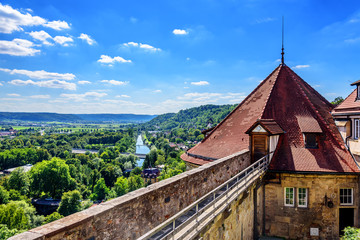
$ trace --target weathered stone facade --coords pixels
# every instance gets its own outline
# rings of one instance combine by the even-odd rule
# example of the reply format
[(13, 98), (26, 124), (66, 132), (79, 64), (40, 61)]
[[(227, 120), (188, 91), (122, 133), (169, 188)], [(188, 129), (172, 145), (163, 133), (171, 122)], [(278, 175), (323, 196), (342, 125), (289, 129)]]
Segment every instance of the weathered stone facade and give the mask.
[[(287, 239), (339, 239), (339, 209), (344, 208), (350, 208), (354, 209), (354, 222), (355, 226), (359, 227), (359, 176), (355, 175), (319, 174), (292, 174), (282, 173), (276, 175), (276, 179), (272, 179), (265, 186), (265, 206), (266, 226), (265, 224), (266, 235), (283, 237)], [(284, 187), (304, 188), (308, 188), (308, 202), (307, 207), (303, 208), (296, 205), (292, 207), (285, 206), (284, 201)], [(353, 205), (347, 206), (340, 205), (339, 192), (341, 188), (353, 188)], [(319, 230), (319, 236), (310, 236), (310, 228), (314, 228)], [(332, 201), (333, 205), (327, 203)]]
[[(262, 198), (263, 200), (262, 193), (263, 193), (261, 185), (254, 184), (248, 188), (246, 192), (243, 193), (238, 196), (237, 200), (232, 202), (226, 210), (216, 217), (212, 224), (207, 226), (199, 236), (204, 240), (231, 240), (235, 239), (240, 240), (248, 240), (255, 239), (254, 234), (259, 236), (262, 232), (254, 232), (254, 223), (257, 227), (261, 226), (262, 220), (257, 217), (262, 215)], [(257, 228), (256, 229), (261, 231), (261, 229)], [(262, 184), (259, 181), (258, 184)], [(257, 196), (254, 198), (255, 194)], [(256, 201), (256, 208), (255, 206)]]
[(237, 173), (250, 165), (250, 158), (248, 149), (224, 158), (215, 161), (200, 167), (143, 188), (75, 214), (15, 236), (10, 239), (27, 239), (31, 240), (40, 239), (136, 239), (178, 212), (208, 192), (212, 190), (229, 179)]

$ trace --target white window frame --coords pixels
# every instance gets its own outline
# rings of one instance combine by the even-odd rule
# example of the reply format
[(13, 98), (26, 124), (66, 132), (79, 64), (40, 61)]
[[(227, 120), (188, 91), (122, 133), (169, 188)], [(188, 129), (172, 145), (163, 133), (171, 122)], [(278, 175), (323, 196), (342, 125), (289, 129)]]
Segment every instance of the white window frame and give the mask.
[[(354, 193), (353, 188), (341, 188), (339, 192), (339, 196), (340, 200), (339, 198), (340, 205), (345, 206), (352, 206), (354, 201), (353, 194), (354, 196)], [(344, 202), (346, 203), (342, 202), (342, 197), (348, 197), (350, 196), (351, 202), (350, 203), (346, 202)], [(344, 195), (341, 195), (341, 190), (351, 190), (350, 193), (350, 195), (348, 194)]]
[[(284, 190), (284, 206), (293, 207), (295, 206), (295, 188), (293, 187), (285, 187)], [(291, 199), (291, 194), (289, 199), (288, 197), (287, 199), (287, 189), (291, 189), (293, 190), (292, 195), (292, 203), (287, 203), (288, 198), (290, 201)]]
[(354, 139), (358, 139), (360, 135), (360, 119), (354, 119)]
[[(307, 188), (297, 188), (297, 203), (298, 207), (305, 208), (308, 206), (308, 190)], [(302, 199), (304, 199), (304, 204), (301, 204), (300, 201)], [(301, 194), (300, 189), (302, 190), (304, 189), (305, 191), (305, 193), (302, 193)], [(301, 196), (302, 195), (304, 196)]]

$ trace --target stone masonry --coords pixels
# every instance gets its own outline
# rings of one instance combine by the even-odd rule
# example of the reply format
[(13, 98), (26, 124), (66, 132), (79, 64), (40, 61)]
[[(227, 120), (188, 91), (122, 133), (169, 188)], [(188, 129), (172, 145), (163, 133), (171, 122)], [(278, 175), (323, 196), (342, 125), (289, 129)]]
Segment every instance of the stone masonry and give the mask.
[[(307, 174), (294, 174), (282, 173), (276, 175), (277, 179), (274, 179), (269, 183), (265, 185), (265, 196), (266, 234), (270, 236), (275, 236), (294, 239), (339, 239), (339, 208), (353, 208), (354, 212), (355, 226), (359, 226), (359, 210), (357, 206), (359, 206), (359, 177), (355, 175), (317, 174), (319, 175)], [(308, 188), (308, 205), (306, 208), (296, 207), (289, 207), (284, 205), (284, 187), (304, 188)], [(339, 198), (339, 188), (353, 188), (354, 194), (354, 203), (350, 206), (341, 206)], [(310, 228), (319, 228), (319, 236), (310, 236)], [(324, 204), (326, 195), (327, 201), (333, 201), (333, 206), (330, 207)]]
[(36, 240), (45, 239), (112, 239), (136, 239), (178, 212), (208, 192), (220, 185), (240, 171), (250, 165), (250, 158), (248, 149), (218, 160), (217, 160), (193, 170), (188, 171), (176, 176), (151, 185), (145, 188), (140, 189), (83, 211), (53, 222), (28, 231), (10, 238), (11, 240), (18, 239)]

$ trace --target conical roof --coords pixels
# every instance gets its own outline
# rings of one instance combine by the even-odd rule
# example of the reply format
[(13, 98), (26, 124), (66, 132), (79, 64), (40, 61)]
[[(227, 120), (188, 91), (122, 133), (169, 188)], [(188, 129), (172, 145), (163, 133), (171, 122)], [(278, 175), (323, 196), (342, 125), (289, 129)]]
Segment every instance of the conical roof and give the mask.
[[(331, 104), (287, 66), (281, 64), (245, 99), (201, 142), (181, 156), (183, 160), (199, 165), (233, 154), (245, 149), (249, 149), (249, 135), (245, 133), (258, 119), (272, 119), (286, 132), (280, 136), (279, 143), (271, 163), (270, 169), (278, 171), (317, 172), (360, 172), (351, 155), (346, 148), (330, 113), (333, 108)], [(310, 128), (312, 131), (321, 132), (317, 149), (305, 148), (303, 132)]]

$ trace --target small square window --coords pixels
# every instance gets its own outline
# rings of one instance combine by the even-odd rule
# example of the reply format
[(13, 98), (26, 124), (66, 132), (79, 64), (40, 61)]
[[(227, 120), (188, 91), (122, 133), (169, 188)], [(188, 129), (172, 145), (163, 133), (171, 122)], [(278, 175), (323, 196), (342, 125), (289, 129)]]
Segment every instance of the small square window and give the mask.
[(298, 207), (307, 207), (308, 196), (307, 192), (307, 188), (298, 188), (298, 197), (297, 199)]
[(304, 134), (305, 136), (305, 147), (308, 148), (318, 148), (317, 139), (317, 138), (316, 134), (312, 133), (306, 133)]
[(294, 206), (294, 188), (290, 187), (286, 187), (284, 193), (285, 206)]
[(353, 189), (351, 188), (343, 188), (345, 189), (340, 189), (340, 205), (353, 205)]

